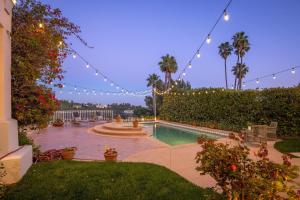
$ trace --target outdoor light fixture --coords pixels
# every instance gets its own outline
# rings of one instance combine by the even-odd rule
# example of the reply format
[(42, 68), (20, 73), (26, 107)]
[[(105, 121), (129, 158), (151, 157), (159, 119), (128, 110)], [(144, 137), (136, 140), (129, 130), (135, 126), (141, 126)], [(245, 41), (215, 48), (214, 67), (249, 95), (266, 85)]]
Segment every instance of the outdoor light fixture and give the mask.
[(206, 39), (206, 43), (209, 44), (211, 43), (211, 39), (210, 34), (209, 34)]
[(98, 71), (96, 71), (95, 73), (96, 77), (98, 75)]
[(110, 86), (113, 86), (115, 84), (111, 83)]
[(104, 82), (107, 82), (107, 78), (104, 78)]
[(196, 56), (198, 57), (196, 58), (200, 58), (201, 56), (200, 52), (199, 51), (198, 49)]
[(192, 67), (192, 65), (190, 61), (188, 66), (190, 70)]
[(224, 20), (227, 21), (228, 21), (230, 17), (226, 10), (224, 12)]
[(272, 77), (275, 81), (276, 78), (275, 73), (274, 75), (273, 73)]
[(40, 23), (38, 24), (39, 28), (44, 28), (44, 27), (43, 23)]
[(119, 90), (119, 86), (117, 86), (116, 89)]
[(296, 72), (295, 68), (292, 68), (291, 73), (293, 74), (297, 73)]
[(256, 83), (259, 84), (259, 79), (258, 80), (257, 78)]
[(86, 68), (89, 68), (91, 66), (88, 64), (86, 64)]
[(76, 54), (73, 54), (73, 58), (75, 59), (77, 57)]
[(185, 76), (186, 74), (184, 71), (182, 75)]

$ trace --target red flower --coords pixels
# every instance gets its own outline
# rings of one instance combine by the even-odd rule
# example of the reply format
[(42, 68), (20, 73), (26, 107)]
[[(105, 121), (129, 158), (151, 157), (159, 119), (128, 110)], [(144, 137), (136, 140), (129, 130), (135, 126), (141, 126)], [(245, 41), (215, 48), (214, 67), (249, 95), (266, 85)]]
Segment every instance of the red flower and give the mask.
[(235, 172), (237, 170), (237, 166), (234, 164), (233, 164), (231, 166), (230, 165), (231, 171)]

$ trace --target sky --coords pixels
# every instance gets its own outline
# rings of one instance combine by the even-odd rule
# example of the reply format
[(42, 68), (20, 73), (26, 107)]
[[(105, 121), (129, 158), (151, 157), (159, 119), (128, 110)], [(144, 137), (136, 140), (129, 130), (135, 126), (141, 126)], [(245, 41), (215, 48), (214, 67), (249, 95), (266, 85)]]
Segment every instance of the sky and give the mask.
[[(227, 0), (96, 0), (75, 1), (67, 0), (42, 0), (45, 4), (49, 4), (54, 8), (60, 8), (64, 16), (81, 27), (81, 36), (94, 48), (90, 49), (86, 47), (73, 37), (69, 39), (75, 49), (93, 65), (115, 82), (129, 90), (146, 90), (146, 79), (149, 74), (156, 73), (163, 78), (158, 66), (161, 56), (168, 54), (172, 55), (176, 58), (180, 72), (204, 39), (227, 3)], [(191, 82), (193, 88), (204, 87), (225, 87), (224, 72), (224, 62), (218, 54), (218, 48), (219, 44), (226, 41), (230, 42), (233, 35), (237, 32), (243, 31), (248, 35), (251, 48), (243, 60), (249, 68), (246, 80), (277, 72), (300, 64), (300, 0), (233, 0), (228, 10), (230, 17), (228, 23), (222, 19), (211, 36), (212, 41), (209, 45), (205, 44), (201, 50), (201, 58), (194, 61), (192, 68), (188, 70), (185, 79)], [(115, 87), (111, 86), (91, 70), (86, 68), (84, 63), (78, 58), (74, 59), (70, 56), (64, 63), (63, 67), (66, 72), (64, 82), (73, 85), (81, 86), (100, 91), (117, 91)], [(72, 100), (79, 102), (88, 102), (108, 104), (113, 103), (127, 102), (138, 105), (144, 105), (144, 98), (135, 96), (91, 95), (82, 94), (72, 95), (66, 91), (75, 89), (67, 86), (62, 94), (58, 94), (58, 98)], [(259, 87), (285, 87), (297, 85), (300, 81), (300, 67), (294, 75), (290, 72), (278, 74), (276, 80), (269, 78), (260, 80)], [(228, 61), (229, 86), (233, 84), (234, 78), (230, 71), (236, 60), (236, 55), (231, 55)], [(254, 82), (246, 84), (245, 88), (255, 88), (259, 85)], [(172, 76), (177, 79), (177, 74)]]

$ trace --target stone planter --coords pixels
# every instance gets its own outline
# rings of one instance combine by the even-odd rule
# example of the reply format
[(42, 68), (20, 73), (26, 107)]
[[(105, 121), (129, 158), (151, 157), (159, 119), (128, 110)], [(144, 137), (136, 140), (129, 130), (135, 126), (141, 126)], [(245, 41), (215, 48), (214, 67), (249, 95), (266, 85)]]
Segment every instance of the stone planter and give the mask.
[(66, 149), (62, 150), (61, 154), (63, 159), (66, 160), (72, 160), (74, 157), (75, 153), (75, 149), (73, 148), (69, 148), (71, 149)]
[(104, 153), (105, 160), (108, 161), (117, 161), (117, 157), (118, 153), (116, 152), (114, 153)]

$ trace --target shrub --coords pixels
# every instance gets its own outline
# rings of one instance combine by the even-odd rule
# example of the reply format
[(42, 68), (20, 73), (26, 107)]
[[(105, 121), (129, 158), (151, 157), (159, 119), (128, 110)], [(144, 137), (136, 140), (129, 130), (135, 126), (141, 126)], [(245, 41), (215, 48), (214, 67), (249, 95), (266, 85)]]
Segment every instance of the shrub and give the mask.
[(278, 133), (280, 136), (287, 135), (296, 135), (300, 136), (300, 87), (296, 88), (282, 88), (268, 89), (261, 91), (248, 90), (244, 91), (213, 89), (199, 89), (184, 91), (184, 94), (175, 91), (169, 94), (165, 95), (163, 105), (160, 111), (160, 118), (166, 120), (208, 127), (234, 131), (239, 131), (250, 123), (259, 124), (268, 124), (272, 121), (278, 121)]
[[(201, 164), (196, 169), (202, 174), (208, 174), (215, 179), (217, 183), (217, 187), (221, 188), (228, 199), (284, 199), (279, 195), (284, 193), (290, 197), (287, 199), (295, 199), (300, 198), (293, 189), (290, 185), (289, 187), (287, 183), (297, 176), (297, 167), (291, 165), (288, 156), (283, 156), (283, 164), (278, 164), (271, 162), (268, 158), (268, 151), (265, 144), (262, 144), (256, 155), (258, 159), (255, 161), (249, 158), (249, 150), (247, 146), (241, 143), (236, 146), (230, 146), (229, 144), (217, 143), (211, 140), (205, 140), (202, 145), (202, 151), (198, 152), (196, 156), (196, 162)], [(231, 139), (240, 140), (240, 139), (234, 135), (230, 135)]]

